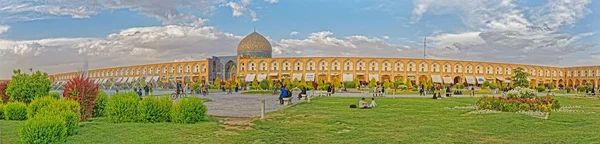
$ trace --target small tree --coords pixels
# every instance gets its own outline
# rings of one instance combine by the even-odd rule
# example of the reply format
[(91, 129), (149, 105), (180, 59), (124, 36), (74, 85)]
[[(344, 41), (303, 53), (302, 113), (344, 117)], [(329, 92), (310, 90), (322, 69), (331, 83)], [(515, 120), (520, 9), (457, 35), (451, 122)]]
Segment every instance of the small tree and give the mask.
[(285, 84), (282, 84), (288, 87), (286, 88), (292, 88), (292, 84), (289, 77), (286, 77), (283, 82)]
[(300, 88), (308, 88), (308, 86), (304, 78), (302, 78), (298, 86)]
[(21, 69), (13, 70), (13, 75), (11, 81), (7, 86), (5, 94), (9, 96), (13, 100), (28, 103), (32, 100), (37, 97), (42, 97), (48, 95), (51, 88), (51, 83), (49, 79), (47, 74), (39, 71), (34, 72), (30, 69), (31, 74), (21, 73)]
[(590, 82), (586, 82), (585, 85), (586, 89), (589, 90), (593, 89), (593, 84)]
[(374, 78), (370, 79), (370, 80), (368, 84), (368, 87), (371, 88), (375, 87), (377, 84), (375, 78)]
[(81, 116), (80, 121), (86, 121), (93, 116), (93, 110), (96, 103), (96, 98), (99, 92), (98, 85), (94, 83), (94, 81), (81, 75), (79, 75), (69, 80), (65, 86), (63, 90), (63, 97), (73, 100), (77, 101), (82, 108), (81, 112)]
[(353, 80), (354, 85), (355, 84), (354, 88), (358, 88), (360, 84), (359, 80), (356, 78)]
[(298, 79), (297, 78), (294, 78), (293, 82), (292, 80), (292, 84), (294, 88), (297, 87), (298, 87), (299, 83), (300, 83)]
[(260, 88), (266, 90), (268, 90), (270, 86), (270, 81), (267, 79), (263, 79), (260, 83)]
[(407, 79), (406, 82), (406, 87), (410, 90), (414, 89), (413, 88), (412, 81), (409, 79)]
[(253, 79), (252, 86), (254, 87), (258, 87), (259, 85), (257, 78), (256, 77)]
[(529, 82), (527, 78), (529, 75), (529, 73), (525, 72), (524, 73), (524, 69), (520, 67), (516, 67), (518, 68), (514, 69), (514, 76), (513, 74), (511, 83), (513, 83), (513, 86), (518, 87), (524, 88), (528, 88), (529, 86)]
[(390, 88), (393, 84), (388, 80), (386, 80), (383, 85), (384, 85), (385, 88)]
[(333, 86), (337, 88), (340, 87), (341, 87), (341, 83), (339, 79), (340, 78), (335, 77), (331, 80), (333, 81), (331, 82)]
[(221, 80), (218, 76), (214, 81), (213, 83), (216, 87), (217, 85), (217, 88), (220, 88), (221, 86)]

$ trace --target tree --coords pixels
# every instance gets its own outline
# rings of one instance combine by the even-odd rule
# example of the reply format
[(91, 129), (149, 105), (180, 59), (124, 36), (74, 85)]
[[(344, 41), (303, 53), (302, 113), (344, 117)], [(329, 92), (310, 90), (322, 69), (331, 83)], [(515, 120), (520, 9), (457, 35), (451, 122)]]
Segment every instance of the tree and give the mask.
[(267, 79), (263, 79), (260, 83), (260, 88), (266, 90), (268, 90), (270, 86), (270, 81)]
[(389, 88), (393, 85), (392, 84), (389, 80), (386, 80), (386, 82), (385, 80), (383, 84), (385, 88)]
[(257, 86), (258, 88), (259, 84), (257, 78), (255, 77), (252, 82), (252, 85), (251, 86), (256, 88)]
[(284, 85), (283, 83), (283, 86), (287, 86), (287, 88), (293, 88), (291, 86), (292, 84), (289, 77), (286, 77), (283, 81)]
[(299, 84), (299, 80), (296, 78), (294, 78), (294, 81), (293, 79), (292, 84), (295, 89), (296, 86), (297, 88)]
[(337, 88), (340, 87), (341, 87), (341, 83), (339, 79), (340, 78), (335, 77), (331, 80), (333, 81), (331, 82), (333, 86)]
[(586, 81), (585, 86), (587, 90), (591, 90), (593, 88), (593, 84), (591, 82), (587, 82)]
[(94, 81), (81, 75), (78, 75), (68, 81), (63, 90), (63, 97), (69, 99), (74, 100), (78, 102), (82, 109), (80, 112), (81, 117), (80, 118), (81, 121), (86, 121), (92, 117), (94, 108), (97, 98), (99, 91), (98, 85), (94, 83)]
[(376, 86), (376, 82), (375, 78), (372, 78), (369, 82), (369, 86), (368, 84), (369, 88), (372, 88)]
[(213, 84), (217, 86), (217, 88), (220, 88), (221, 84), (221, 79), (218, 77), (214, 80)]
[(354, 88), (358, 88), (360, 84), (358, 79), (356, 77), (353, 81), (354, 85), (355, 84)]
[(414, 89), (413, 88), (412, 81), (409, 79), (407, 79), (406, 82), (406, 87), (410, 90)]
[(308, 88), (308, 84), (307, 86), (306, 81), (304, 78), (302, 78), (298, 86), (298, 87), (303, 88)]
[(528, 79), (529, 73), (525, 72), (524, 73), (524, 69), (520, 67), (516, 67), (518, 68), (514, 69), (514, 76), (513, 74), (511, 83), (513, 83), (513, 86), (516, 87), (527, 88), (529, 87), (529, 83)]
[(47, 73), (43, 73), (39, 71), (34, 72), (30, 69), (31, 74), (21, 73), (21, 69), (13, 70), (13, 74), (11, 82), (7, 85), (6, 93), (10, 98), (12, 100), (28, 103), (32, 101), (34, 98), (39, 97), (47, 96), (51, 88), (51, 83), (48, 77)]

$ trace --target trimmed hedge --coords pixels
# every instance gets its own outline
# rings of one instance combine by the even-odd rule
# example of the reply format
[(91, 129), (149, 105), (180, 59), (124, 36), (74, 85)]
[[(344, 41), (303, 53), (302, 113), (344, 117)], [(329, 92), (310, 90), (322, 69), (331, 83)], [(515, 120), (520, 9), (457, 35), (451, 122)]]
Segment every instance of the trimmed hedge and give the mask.
[(24, 143), (63, 143), (66, 141), (67, 131), (67, 124), (64, 119), (65, 118), (58, 115), (44, 115), (42, 116), (38, 116), (28, 120), (25, 123), (21, 128), (19, 132), (21, 139)]
[(108, 101), (106, 109), (107, 114), (108, 118), (111, 122), (117, 123), (124, 122), (132, 122), (136, 121), (138, 116), (138, 112), (137, 108), (139, 103), (139, 96), (134, 92), (130, 92), (126, 93), (118, 93), (112, 96)]
[(201, 99), (193, 97), (189, 98), (183, 98), (178, 101), (173, 107), (171, 113), (171, 121), (175, 123), (186, 123), (191, 124), (202, 121), (206, 121), (207, 120), (206, 115), (207, 110)]
[(104, 116), (106, 112), (106, 108), (108, 101), (108, 95), (104, 92), (100, 92), (97, 97), (93, 113), (95, 114), (92, 116), (96, 117), (100, 117)]
[(155, 97), (147, 97), (142, 100), (138, 108), (139, 112), (139, 121), (142, 122), (152, 122), (150, 123), (159, 122), (166, 122), (170, 120), (170, 113), (172, 105), (173, 105), (171, 99), (168, 97), (157, 98)]
[(35, 98), (29, 105), (27, 109), (27, 117), (31, 119), (32, 118), (36, 115), (37, 112), (43, 108), (48, 106), (56, 101), (57, 100), (49, 96), (47, 96), (45, 97)]
[(23, 102), (10, 102), (5, 106), (4, 113), (6, 120), (26, 120), (27, 118), (27, 105)]

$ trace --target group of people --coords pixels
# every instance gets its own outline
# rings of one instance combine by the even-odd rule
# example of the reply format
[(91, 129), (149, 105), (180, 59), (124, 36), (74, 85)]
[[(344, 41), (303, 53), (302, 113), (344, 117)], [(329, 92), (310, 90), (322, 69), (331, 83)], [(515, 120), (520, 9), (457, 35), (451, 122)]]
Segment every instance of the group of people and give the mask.
[(363, 109), (367, 109), (376, 107), (377, 105), (374, 99), (375, 98), (371, 98), (371, 104), (367, 104), (367, 101), (366, 103), (365, 98), (362, 98), (359, 102), (359, 108)]
[[(283, 85), (281, 89), (280, 90), (280, 94), (279, 98), (280, 104), (284, 104), (283, 98), (290, 98), (292, 97), (292, 92), (289, 88), (288, 89), (286, 85)], [(299, 94), (298, 95), (298, 100), (301, 100), (303, 95), (306, 96), (307, 90), (307, 88), (303, 87), (299, 90), (301, 90)], [(290, 100), (291, 103), (291, 98)]]
[(383, 96), (384, 93), (385, 95), (385, 87), (383, 86), (378, 87), (377, 85), (373, 87), (373, 96)]

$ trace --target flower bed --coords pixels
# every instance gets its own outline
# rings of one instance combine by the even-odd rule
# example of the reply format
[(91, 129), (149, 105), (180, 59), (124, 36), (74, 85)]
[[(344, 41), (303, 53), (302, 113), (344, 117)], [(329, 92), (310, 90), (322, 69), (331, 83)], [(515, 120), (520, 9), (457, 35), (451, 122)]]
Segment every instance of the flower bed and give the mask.
[(485, 109), (503, 111), (507, 112), (526, 111), (533, 111), (548, 112), (552, 110), (556, 110), (560, 108), (560, 103), (555, 99), (548, 96), (543, 97), (539, 98), (538, 97), (526, 98), (506, 98), (501, 96), (499, 97), (484, 97), (478, 100), (477, 105), (476, 103), (478, 109)]

